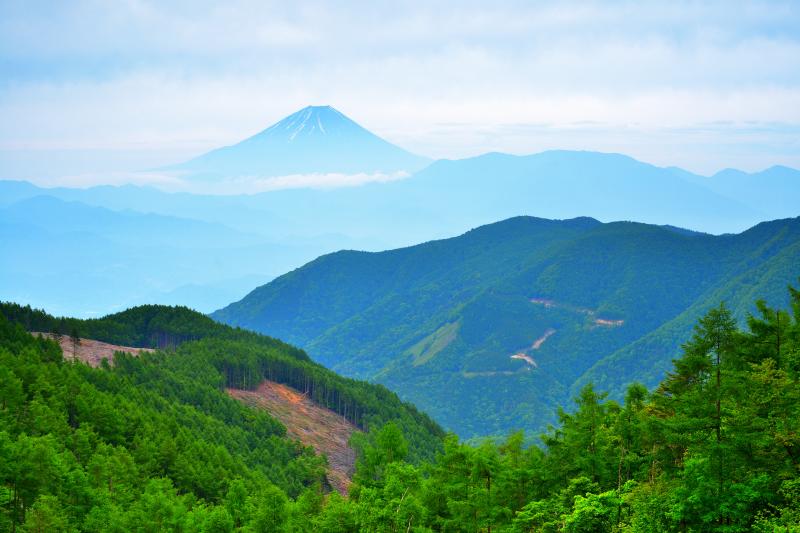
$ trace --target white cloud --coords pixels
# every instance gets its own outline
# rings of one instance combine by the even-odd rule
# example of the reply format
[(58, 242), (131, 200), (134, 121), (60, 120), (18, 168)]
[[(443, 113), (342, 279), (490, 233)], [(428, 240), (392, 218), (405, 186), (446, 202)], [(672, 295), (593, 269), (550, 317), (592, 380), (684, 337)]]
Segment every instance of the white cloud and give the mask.
[(297, 188), (328, 189), (359, 186), (370, 183), (382, 183), (403, 179), (410, 176), (408, 172), (382, 173), (358, 173), (354, 174), (334, 173), (317, 173), (262, 177), (254, 176), (221, 177), (214, 180), (195, 180), (183, 173), (175, 172), (152, 171), (148, 172), (112, 172), (67, 174), (48, 177), (34, 176), (30, 181), (42, 187), (64, 186), (78, 188), (90, 187), (98, 184), (113, 185), (122, 185), (129, 184), (154, 187), (169, 192), (188, 192), (198, 194), (231, 195), (248, 194)]
[(396, 172), (391, 174), (379, 173), (358, 173), (354, 174), (330, 173), (297, 174), (273, 177), (266, 177), (248, 176), (225, 180), (219, 184), (214, 184), (210, 190), (206, 188), (204, 192), (212, 192), (220, 194), (248, 194), (269, 191), (303, 188), (326, 189), (357, 186), (375, 182), (381, 183), (403, 179), (410, 175), (406, 172)]
[[(462, 157), (490, 150), (532, 152), (548, 148), (581, 148), (623, 152), (661, 164), (677, 164), (706, 173), (731, 165), (753, 169), (777, 163), (798, 165), (800, 148), (787, 137), (786, 129), (769, 124), (800, 125), (800, 6), (791, 2), (741, 2), (733, 10), (729, 2), (636, 3), (632, 2), (501, 2), (490, 7), (482, 3), (412, 2), (398, 6), (307, 2), (290, 4), (248, 1), (225, 3), (83, 2), (51, 5), (46, 13), (32, 12), (34, 3), (21, 3), (0, 14), (0, 58), (3, 68), (0, 92), (0, 149), (138, 151), (142, 157), (125, 159), (123, 169), (150, 168), (241, 140), (307, 104), (331, 104), (383, 137), (419, 153), (435, 157)], [(713, 121), (728, 124), (700, 133), (698, 127)], [(747, 130), (751, 122), (767, 125), (757, 135)]]

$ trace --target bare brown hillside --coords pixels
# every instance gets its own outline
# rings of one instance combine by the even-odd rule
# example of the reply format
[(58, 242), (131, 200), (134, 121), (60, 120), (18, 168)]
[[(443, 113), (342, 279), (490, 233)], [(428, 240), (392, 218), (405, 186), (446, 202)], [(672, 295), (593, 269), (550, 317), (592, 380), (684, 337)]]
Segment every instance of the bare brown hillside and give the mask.
[(70, 360), (79, 360), (89, 364), (91, 366), (96, 367), (100, 365), (103, 359), (107, 359), (109, 363), (113, 363), (113, 354), (116, 352), (125, 352), (134, 355), (138, 355), (142, 352), (150, 352), (154, 350), (147, 348), (138, 348), (116, 345), (95, 340), (83, 338), (74, 339), (67, 335), (56, 335), (51, 333), (31, 332), (34, 335), (56, 340), (60, 345), (65, 359)]
[[(315, 403), (302, 394), (289, 387), (266, 380), (254, 391), (234, 389), (226, 389), (228, 394), (249, 406), (266, 410), (286, 426), (288, 435), (313, 448), (316, 452), (327, 456), (329, 464), (327, 477), (331, 486), (343, 495), (347, 493), (355, 463), (355, 453), (348, 445), (351, 434), (359, 429), (339, 415)], [(56, 335), (51, 333), (31, 332), (35, 335), (55, 340), (60, 344), (65, 359), (82, 361), (94, 367), (99, 367), (104, 358), (113, 364), (113, 353), (118, 352), (126, 352), (135, 355), (154, 350), (147, 348), (138, 348), (116, 345), (86, 338), (74, 339), (67, 335)]]
[(358, 429), (338, 414), (315, 403), (304, 395), (289, 387), (266, 380), (255, 390), (227, 389), (228, 394), (248, 405), (266, 410), (285, 425), (290, 436), (299, 440), (305, 445), (313, 447), (317, 453), (326, 455), (329, 463), (328, 480), (332, 487), (342, 494), (346, 494), (351, 481), (355, 460), (355, 453), (348, 445), (351, 434)]

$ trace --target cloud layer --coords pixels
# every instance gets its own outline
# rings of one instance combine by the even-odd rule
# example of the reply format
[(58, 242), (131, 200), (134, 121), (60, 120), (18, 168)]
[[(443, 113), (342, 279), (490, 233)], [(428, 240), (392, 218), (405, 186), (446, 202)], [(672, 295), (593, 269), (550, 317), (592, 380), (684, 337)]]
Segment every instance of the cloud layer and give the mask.
[(495, 2), (405, 2), (399, 6), (314, 2), (98, 2), (2, 2), (0, 11), (0, 177), (51, 177), (76, 173), (97, 174), (151, 168), (193, 156), (209, 148), (234, 143), (307, 104), (331, 104), (372, 131), (408, 149), (432, 157), (463, 157), (491, 150), (528, 153), (554, 148), (618, 151), (661, 165), (679, 165), (705, 174), (730, 166), (753, 170), (776, 164), (800, 165), (800, 6), (795, 2)]

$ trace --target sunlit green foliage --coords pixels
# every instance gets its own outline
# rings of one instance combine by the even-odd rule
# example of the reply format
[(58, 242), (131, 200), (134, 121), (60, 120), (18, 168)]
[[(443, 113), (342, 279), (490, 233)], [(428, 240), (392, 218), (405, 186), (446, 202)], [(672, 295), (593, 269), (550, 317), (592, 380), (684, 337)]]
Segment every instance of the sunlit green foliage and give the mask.
[[(378, 531), (424, 530), (445, 531), (583, 532), (736, 531), (800, 531), (800, 367), (797, 356), (800, 349), (800, 293), (791, 289), (793, 313), (775, 310), (759, 302), (759, 314), (748, 319), (748, 331), (738, 331), (729, 309), (721, 304), (701, 319), (670, 374), (652, 394), (639, 384), (629, 386), (623, 405), (609, 399), (587, 384), (575, 399), (575, 412), (559, 411), (559, 424), (542, 436), (543, 447), (523, 447), (524, 438), (516, 433), (500, 444), (466, 445), (450, 435), (435, 462), (417, 469), (399, 462), (383, 462), (383, 475), (373, 475), (379, 469), (370, 458), (386, 456), (379, 432), (366, 439), (373, 444), (365, 446), (349, 504), (361, 530)], [(421, 505), (417, 512), (404, 511), (398, 493), (412, 510)], [(401, 486), (403, 490), (388, 491), (388, 487)]]
[(359, 457), (348, 498), (324, 490), (321, 459), (286, 438), (282, 426), (264, 414), (247, 408), (228, 398), (221, 389), (232, 380), (249, 380), (270, 369), (279, 377), (290, 374), (288, 363), (266, 364), (284, 357), (312, 365), (303, 358), (281, 353), (277, 344), (261, 358), (242, 338), (207, 338), (181, 344), (174, 350), (141, 357), (117, 356), (114, 367), (96, 369), (62, 360), (57, 344), (32, 337), (0, 315), (0, 531), (416, 532), (689, 532), (800, 531), (800, 291), (790, 290), (792, 308), (788, 313), (760, 304), (746, 331), (737, 329), (730, 310), (722, 304), (702, 317), (669, 374), (653, 393), (634, 383), (620, 404), (588, 384), (576, 396), (574, 410), (558, 412), (559, 424), (541, 436), (541, 446), (527, 446), (524, 434), (515, 432), (502, 441), (467, 444), (450, 434), (427, 449), (433, 460), (419, 461), (427, 441), (406, 428), (412, 418), (371, 421), (368, 432), (352, 438)]
[(4, 303), (0, 317), (0, 530), (62, 531), (160, 531), (164, 530), (231, 531), (241, 527), (251, 531), (279, 531), (288, 523), (311, 525), (322, 503), (312, 495), (324, 492), (324, 459), (287, 437), (284, 426), (264, 412), (246, 407), (224, 393), (227, 386), (251, 388), (267, 377), (303, 390), (365, 428), (382, 426), (393, 419), (397, 434), (406, 433), (413, 445), (404, 448), (412, 460), (434, 456), (441, 431), (432, 421), (382, 387), (340, 377), (310, 361), (304, 353), (273, 339), (223, 326), (187, 309), (152, 306), (138, 308), (104, 319), (89, 321), (70, 320), (68, 329), (112, 341), (148, 345), (140, 340), (172, 339), (178, 346), (138, 357), (117, 353), (112, 364), (95, 369), (79, 362), (65, 361), (56, 342), (29, 335), (21, 324), (49, 332), (62, 321), (26, 308)]

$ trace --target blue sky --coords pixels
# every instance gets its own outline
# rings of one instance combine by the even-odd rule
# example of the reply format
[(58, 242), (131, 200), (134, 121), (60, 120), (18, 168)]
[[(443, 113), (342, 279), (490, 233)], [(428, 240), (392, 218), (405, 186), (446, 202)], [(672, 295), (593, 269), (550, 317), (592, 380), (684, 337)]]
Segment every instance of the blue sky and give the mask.
[(87, 1), (57, 2), (0, 0), (0, 178), (29, 178), (44, 184), (84, 185), (130, 181), (130, 171), (180, 161), (211, 148), (239, 141), (307, 104), (330, 104), (389, 141), (426, 156), (456, 158), (492, 151), (527, 153), (556, 148), (621, 152), (658, 165), (677, 165), (706, 175), (729, 166), (755, 171), (778, 163), (800, 168), (800, 2), (401, 2), (285, 2), (249, 1), (205, 2)]

